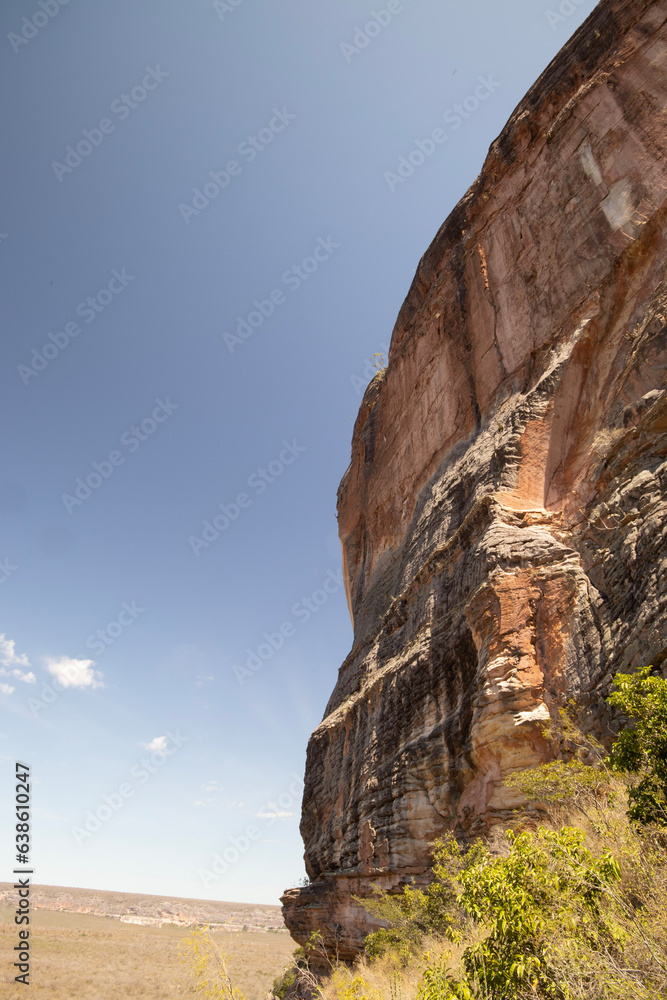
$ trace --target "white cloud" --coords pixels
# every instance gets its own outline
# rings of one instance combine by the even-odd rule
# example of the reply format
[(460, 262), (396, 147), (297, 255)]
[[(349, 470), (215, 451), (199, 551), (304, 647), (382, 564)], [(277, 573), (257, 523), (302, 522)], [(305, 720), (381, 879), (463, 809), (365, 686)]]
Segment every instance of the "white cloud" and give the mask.
[(26, 654), (17, 655), (15, 652), (15, 641), (7, 639), (4, 633), (0, 633), (0, 662), (4, 667), (21, 666), (29, 667), (30, 665)]
[(104, 686), (101, 673), (92, 669), (95, 664), (94, 660), (72, 658), (67, 656), (55, 657), (44, 657), (47, 669), (56, 679), (62, 687), (85, 688), (96, 688)]
[(35, 683), (36, 679), (35, 675), (32, 671), (25, 673), (17, 668), (10, 670), (0, 666), (0, 676), (13, 677), (26, 683)]
[(163, 736), (159, 736), (154, 738), (150, 743), (142, 744), (148, 751), (164, 754), (166, 753), (167, 745), (167, 737)]
[(254, 814), (255, 818), (268, 819), (277, 819), (282, 820), (290, 818), (294, 815), (292, 812), (284, 811), (263, 811)]
[[(13, 678), (31, 684), (36, 682), (35, 674), (31, 671), (25, 672), (18, 668), (30, 666), (27, 656), (23, 654), (16, 654), (14, 640), (9, 640), (3, 632), (0, 637), (0, 677)], [(15, 687), (3, 681), (0, 685), (0, 692), (7, 695), (13, 694)]]

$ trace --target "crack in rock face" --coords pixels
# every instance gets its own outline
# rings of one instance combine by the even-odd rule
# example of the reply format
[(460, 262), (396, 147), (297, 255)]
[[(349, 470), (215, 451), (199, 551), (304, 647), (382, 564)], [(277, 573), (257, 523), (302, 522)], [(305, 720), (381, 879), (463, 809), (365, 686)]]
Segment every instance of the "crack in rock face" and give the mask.
[(351, 462), (338, 491), (338, 515), (347, 593), (355, 642), (308, 748), (301, 829), (310, 884), (283, 895), (285, 921), (300, 945), (319, 929), (329, 953), (349, 962), (376, 925), (353, 897), (429, 879), (429, 842), (451, 830), (462, 842), (481, 834), (493, 843), (525, 801), (504, 780), (552, 757), (542, 727), (569, 698), (575, 700), (583, 727), (609, 741), (616, 725), (605, 703), (614, 672), (667, 661), (667, 357), (666, 204), (667, 0), (603, 0), (530, 90), (492, 146), (477, 180), (441, 228), (421, 261), (393, 332), (387, 368), (368, 385), (355, 426)]

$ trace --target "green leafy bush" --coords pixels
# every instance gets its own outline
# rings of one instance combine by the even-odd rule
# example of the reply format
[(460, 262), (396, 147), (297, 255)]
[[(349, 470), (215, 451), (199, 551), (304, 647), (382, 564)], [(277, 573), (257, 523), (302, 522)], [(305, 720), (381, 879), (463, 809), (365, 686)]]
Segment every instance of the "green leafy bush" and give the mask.
[(632, 726), (623, 728), (613, 746), (609, 758), (610, 766), (618, 772), (638, 774), (639, 780), (631, 784), (628, 794), (630, 804), (628, 812), (630, 818), (640, 823), (667, 826), (667, 680), (651, 675), (652, 667), (648, 666), (633, 674), (616, 673), (614, 680), (617, 689), (607, 699), (612, 706), (619, 708), (634, 721)]
[(461, 939), (457, 926), (465, 917), (457, 903), (458, 884), (457, 876), (466, 865), (473, 864), (480, 848), (476, 846), (465, 857), (453, 836), (436, 841), (433, 847), (433, 880), (425, 889), (406, 884), (400, 893), (378, 891), (371, 899), (355, 897), (371, 915), (388, 923), (391, 927), (374, 932), (366, 938), (366, 952), (371, 961), (392, 952), (404, 965), (415, 954), (424, 936), (435, 935), (454, 941)]
[(275, 978), (273, 982), (272, 993), (278, 1000), (282, 1000), (290, 986), (296, 981), (297, 975), (295, 968), (290, 967), (280, 976)]
[(509, 783), (522, 791), (530, 805), (516, 815), (517, 831), (507, 830), (507, 850), (494, 853), (480, 840), (463, 850), (451, 833), (433, 845), (432, 883), (419, 887), (414, 884), (359, 900), (371, 914), (388, 925), (366, 938), (366, 957), (353, 972), (338, 971), (331, 981), (335, 1000), (396, 1000), (396, 982), (405, 983), (407, 1000), (667, 1000), (667, 703), (667, 683), (646, 668), (633, 675), (617, 674), (615, 691), (607, 700), (630, 718), (608, 755), (598, 740), (583, 734), (565, 711), (544, 730), (558, 759), (514, 776)]
[[(390, 893), (379, 893), (367, 903), (375, 915), (398, 915), (398, 938), (385, 931), (385, 957), (394, 941), (403, 965), (420, 961), (419, 943), (427, 938), (449, 942), (459, 954), (455, 963), (443, 953), (426, 964), (418, 987), (417, 1000), (513, 1000), (534, 996), (547, 1000), (574, 1000), (579, 997), (639, 997), (647, 999), (667, 996), (667, 953), (649, 919), (662, 904), (667, 866), (664, 850), (655, 856), (654, 879), (660, 873), (662, 887), (634, 871), (629, 883), (637, 894), (632, 902), (622, 881), (622, 867), (607, 846), (595, 854), (581, 829), (566, 826), (557, 831), (541, 827), (537, 831), (507, 832), (508, 855), (496, 855), (478, 841), (465, 855), (451, 839), (435, 844), (435, 857), (446, 858), (446, 864), (434, 863), (434, 883), (420, 891), (409, 886), (392, 899)], [(663, 992), (646, 990), (651, 983), (651, 968), (657, 968), (664, 962)], [(637, 920), (636, 909), (644, 909), (644, 920)], [(405, 942), (410, 942), (410, 954), (404, 954)], [(378, 960), (371, 946), (368, 957)]]
[(557, 832), (542, 828), (535, 833), (506, 833), (511, 849), (508, 857), (487, 856), (461, 874), (462, 891), (459, 902), (476, 923), (489, 931), (483, 941), (466, 949), (462, 958), (469, 982), (483, 984), (484, 994), (510, 1000), (520, 988), (529, 987), (536, 995), (561, 999), (568, 996), (557, 969), (559, 948), (554, 948), (555, 936), (560, 935), (562, 944), (574, 937), (583, 938), (594, 949), (614, 946), (602, 916), (600, 900), (605, 890), (620, 878), (620, 868), (607, 850), (597, 859), (585, 845), (583, 831), (566, 827)]

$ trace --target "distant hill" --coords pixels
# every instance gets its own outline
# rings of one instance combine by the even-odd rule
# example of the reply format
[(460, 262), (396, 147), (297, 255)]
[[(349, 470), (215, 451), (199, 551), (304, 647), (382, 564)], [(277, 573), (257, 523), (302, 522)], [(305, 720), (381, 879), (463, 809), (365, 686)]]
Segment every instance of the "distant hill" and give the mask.
[[(175, 924), (181, 926), (204, 924), (232, 931), (286, 932), (280, 906), (203, 900), (166, 896), (49, 886), (32, 885), (31, 890), (31, 906), (40, 909), (105, 916), (125, 922), (149, 925)], [(18, 892), (8, 882), (0, 882), (0, 905), (12, 905), (18, 902)]]

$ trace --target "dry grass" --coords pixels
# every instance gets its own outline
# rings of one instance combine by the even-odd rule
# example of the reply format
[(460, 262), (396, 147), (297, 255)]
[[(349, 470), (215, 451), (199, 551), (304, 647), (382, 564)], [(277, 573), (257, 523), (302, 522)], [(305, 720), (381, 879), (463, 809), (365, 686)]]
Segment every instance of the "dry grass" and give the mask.
[[(360, 957), (351, 969), (339, 964), (321, 983), (322, 1000), (417, 1000), (423, 974), (426, 968), (443, 960), (448, 967), (453, 970), (460, 966), (465, 945), (477, 943), (484, 936), (473, 927), (464, 944), (458, 945), (432, 937), (424, 937), (419, 949), (407, 965), (402, 965), (395, 955), (387, 954), (370, 962), (364, 955)], [(354, 982), (359, 976), (364, 984), (355, 987)]]
[[(407, 967), (401, 968), (399, 964), (388, 955), (371, 962), (362, 956), (351, 970), (341, 966), (334, 970), (331, 975), (324, 980), (321, 987), (323, 1000), (352, 1000), (356, 996), (361, 995), (369, 1000), (413, 1000), (417, 997), (418, 989), (423, 973), (429, 962), (425, 953), (414, 957)], [(440, 943), (431, 942), (430, 957), (440, 957), (444, 950)], [(355, 988), (354, 982), (357, 977), (363, 978), (364, 988)], [(428, 951), (428, 943), (424, 944)]]
[[(10, 956), (18, 940), (11, 910), (5, 907), (0, 910), (0, 948), (4, 957), (0, 980), (0, 1000), (23, 1000), (29, 995), (36, 1000), (183, 1000), (193, 997), (187, 975), (178, 958), (178, 943), (189, 933), (185, 927), (145, 927), (103, 917), (42, 910), (33, 911), (30, 938), (32, 956), (29, 990), (14, 982)], [(263, 1000), (273, 981), (289, 963), (295, 944), (286, 933), (235, 932), (215, 932), (210, 935), (232, 958), (230, 970), (235, 984), (249, 1000)]]
[[(562, 824), (575, 824), (586, 833), (588, 845), (596, 858), (608, 849), (620, 864), (621, 880), (608, 886), (605, 894), (608, 916), (625, 936), (623, 955), (606, 948), (596, 953), (570, 934), (566, 948), (562, 949), (559, 928), (549, 930), (553, 966), (576, 1000), (656, 1000), (667, 997), (667, 833), (663, 830), (637, 830), (628, 822), (626, 789), (621, 782), (609, 781), (616, 797), (592, 796), (583, 800), (574, 817), (571, 809), (552, 807), (544, 825), (556, 831)], [(467, 928), (462, 944), (456, 945), (437, 939), (423, 939), (418, 953), (402, 968), (396, 955), (389, 954), (371, 962), (362, 956), (351, 969), (337, 968), (322, 982), (322, 1000), (419, 1000), (421, 978), (425, 969), (442, 961), (459, 978), (466, 976), (461, 962), (464, 948), (477, 943), (487, 934), (484, 925)], [(515, 997), (535, 996), (531, 989)], [(474, 995), (486, 996), (481, 987)]]

